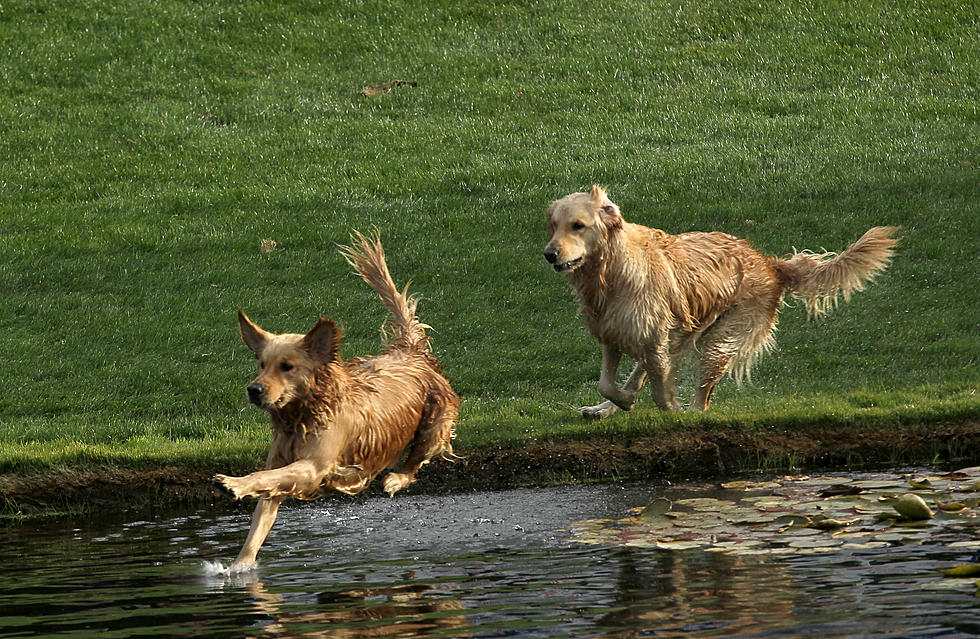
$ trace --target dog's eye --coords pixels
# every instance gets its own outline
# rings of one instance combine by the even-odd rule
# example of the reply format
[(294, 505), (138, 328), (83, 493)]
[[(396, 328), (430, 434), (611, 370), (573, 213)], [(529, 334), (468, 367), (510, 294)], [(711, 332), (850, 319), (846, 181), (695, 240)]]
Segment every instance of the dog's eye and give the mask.
[(571, 226), (573, 231), (580, 231), (585, 228), (585, 224), (579, 221), (575, 221), (577, 222), (573, 222)]
[(264, 362), (259, 361), (261, 362), (259, 362), (260, 369), (264, 369)]
[(282, 372), (287, 372), (293, 369), (295, 367), (291, 364), (286, 362), (282, 362), (279, 367)]

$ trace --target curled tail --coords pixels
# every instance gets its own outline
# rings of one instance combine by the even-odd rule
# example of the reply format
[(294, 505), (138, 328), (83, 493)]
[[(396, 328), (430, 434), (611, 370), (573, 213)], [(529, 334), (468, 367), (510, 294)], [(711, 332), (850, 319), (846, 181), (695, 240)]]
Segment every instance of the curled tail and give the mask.
[(900, 227), (873, 227), (840, 254), (830, 253), (815, 254), (807, 251), (795, 253), (788, 259), (775, 261), (784, 290), (793, 296), (804, 300), (811, 316), (824, 314), (836, 306), (840, 293), (846, 302), (854, 291), (859, 291), (887, 266), (893, 255), (893, 248), (899, 240), (893, 237)]
[(386, 322), (382, 329), (383, 334), (387, 326), (393, 325), (387, 345), (394, 348), (401, 348), (422, 352), (428, 349), (428, 337), (425, 331), (428, 326), (419, 322), (415, 314), (417, 303), (416, 297), (407, 295), (408, 283), (401, 292), (396, 287), (387, 268), (379, 231), (375, 231), (370, 239), (355, 231), (351, 236), (351, 246), (340, 246), (341, 252), (358, 273), (378, 294), (391, 315), (390, 322)]

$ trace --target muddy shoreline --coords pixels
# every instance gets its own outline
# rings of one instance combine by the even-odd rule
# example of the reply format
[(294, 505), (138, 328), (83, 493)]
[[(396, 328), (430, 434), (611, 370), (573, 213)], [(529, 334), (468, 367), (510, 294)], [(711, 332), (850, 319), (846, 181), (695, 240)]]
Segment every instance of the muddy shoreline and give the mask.
[[(948, 463), (980, 464), (980, 420), (956, 422), (851, 426), (811, 426), (801, 429), (777, 428), (746, 431), (722, 428), (685, 429), (662, 435), (627, 438), (597, 437), (581, 440), (536, 441), (517, 448), (487, 448), (471, 450), (459, 445), (460, 462), (435, 461), (420, 472), (419, 481), (408, 491), (423, 493), (440, 493), (511, 488), (521, 486), (625, 480), (652, 480), (711, 479), (753, 472), (769, 473), (826, 470), (846, 470)], [(95, 511), (116, 512), (169, 505), (227, 503), (232, 499), (212, 482), (213, 472), (171, 465), (148, 470), (138, 470), (117, 466), (56, 470), (26, 475), (0, 475), (0, 515), (8, 521)], [(224, 469), (220, 472), (245, 473), (258, 468)], [(376, 481), (369, 491), (380, 491)]]

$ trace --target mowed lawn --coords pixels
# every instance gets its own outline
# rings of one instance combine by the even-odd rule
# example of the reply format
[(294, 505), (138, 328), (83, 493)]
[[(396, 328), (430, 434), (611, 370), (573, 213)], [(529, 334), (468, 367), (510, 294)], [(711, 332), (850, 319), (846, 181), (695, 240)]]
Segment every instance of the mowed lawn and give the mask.
[[(943, 2), (628, 2), (433, 2), (348, 0), (327, 3), (58, 0), (0, 5), (0, 472), (27, 472), (61, 467), (185, 465), (203, 469), (250, 467), (262, 459), (268, 435), (263, 414), (246, 404), (244, 390), (256, 367), (239, 336), (235, 314), (241, 308), (268, 331), (305, 332), (323, 314), (345, 326), (344, 356), (375, 352), (384, 308), (336, 252), (352, 231), (380, 228), (394, 278), (420, 295), (419, 317), (433, 327), (434, 347), (463, 399), (458, 447), (512, 446), (531, 439), (646, 433), (718, 423), (733, 428), (793, 428), (812, 423), (928, 422), (979, 418), (980, 336), (980, 11), (969, 3)], [(602, 183), (628, 220), (671, 231), (720, 230), (749, 238), (768, 253), (843, 248), (873, 225), (902, 225), (897, 258), (877, 282), (826, 318), (811, 322), (798, 302), (783, 309), (775, 351), (758, 363), (748, 386), (723, 381), (707, 416), (659, 413), (645, 393), (634, 411), (601, 423), (582, 422), (573, 408), (597, 401), (599, 349), (584, 329), (569, 285), (542, 260), (545, 210), (552, 199)], [(684, 376), (680, 392), (686, 402), (693, 384)]]

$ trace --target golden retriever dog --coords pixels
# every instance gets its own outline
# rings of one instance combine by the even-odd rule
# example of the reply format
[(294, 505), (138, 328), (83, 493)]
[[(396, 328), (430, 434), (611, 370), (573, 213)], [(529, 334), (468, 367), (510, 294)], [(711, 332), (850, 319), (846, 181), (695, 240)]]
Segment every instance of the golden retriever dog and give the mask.
[(340, 329), (329, 319), (321, 319), (306, 335), (267, 333), (239, 311), (240, 330), (244, 341), (257, 357), (260, 373), (247, 387), (248, 400), (268, 413), (273, 437), (264, 470), (241, 477), (219, 475), (215, 478), (237, 498), (254, 497), (259, 499), (244, 546), (227, 572), (238, 572), (250, 568), (276, 517), (279, 506), (287, 496), (308, 500), (336, 490), (353, 495), (365, 489), (378, 473), (398, 462), (397, 467), (384, 478), (384, 489), (390, 496), (413, 483), (420, 467), (435, 456), (451, 457), (459, 401), (428, 346), (429, 338), (415, 314), (416, 300), (397, 290), (389, 274), (378, 234), (371, 241), (358, 233), (351, 239), (355, 247), (341, 247), (346, 259), (378, 294), (391, 315), (389, 333), (382, 354), (345, 361), (339, 356)]
[[(753, 359), (771, 348), (779, 308), (786, 293), (804, 300), (811, 315), (821, 315), (833, 307), (841, 293), (846, 301), (853, 292), (862, 290), (891, 260), (897, 227), (873, 227), (841, 254), (797, 252), (785, 259), (762, 254), (747, 241), (719, 232), (690, 232), (677, 235), (627, 222), (602, 188), (594, 185), (589, 192), (573, 193), (553, 202), (547, 212), (550, 238), (543, 255), (557, 272), (568, 274), (588, 330), (602, 345), (602, 362), (598, 390), (608, 401), (579, 409), (586, 418), (604, 418), (619, 409), (630, 410), (648, 377), (654, 402), (663, 410), (679, 409), (673, 376), (678, 356), (694, 350), (699, 361), (699, 383), (689, 408), (705, 411), (717, 382), (728, 372), (739, 382), (748, 376)], [(621, 388), (615, 386), (619, 363), (624, 353), (638, 362)]]

